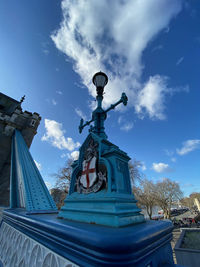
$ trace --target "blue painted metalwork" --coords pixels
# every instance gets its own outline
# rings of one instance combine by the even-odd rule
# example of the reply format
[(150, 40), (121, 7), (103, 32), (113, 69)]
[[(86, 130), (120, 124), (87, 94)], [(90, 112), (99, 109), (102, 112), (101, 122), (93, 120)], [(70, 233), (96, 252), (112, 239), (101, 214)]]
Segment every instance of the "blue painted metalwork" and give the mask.
[(11, 182), (10, 189), (11, 187), (10, 196), (10, 208), (24, 208), (29, 213), (46, 213), (57, 212), (56, 206), (41, 176), (37, 167), (21, 134), (19, 130), (15, 130), (12, 138), (11, 161)]
[[(121, 103), (122, 103), (125, 105), (127, 105), (128, 99), (125, 93), (122, 93), (120, 100), (114, 104), (113, 104), (106, 110), (105, 111), (102, 107), (103, 95), (104, 87), (107, 83), (108, 82), (108, 78), (106, 74), (101, 72), (97, 73), (93, 76), (93, 81), (94, 85), (96, 85), (97, 94), (96, 98), (97, 102), (97, 108), (93, 111), (91, 120), (84, 123), (83, 119), (80, 120), (79, 131), (81, 133), (84, 127), (88, 125), (90, 125), (91, 122), (94, 122), (94, 126), (90, 126), (90, 128), (89, 132), (92, 132), (103, 138), (107, 139), (107, 135), (105, 134), (104, 121), (106, 120), (107, 116), (107, 112), (113, 109), (118, 105)], [(104, 85), (98, 86), (95, 81), (95, 77), (99, 76), (97, 75), (104, 76)]]
[(122, 103), (125, 105), (127, 105), (128, 99), (125, 93), (122, 93), (120, 100), (113, 104), (107, 109), (105, 110), (102, 108), (103, 94), (101, 95), (97, 95), (96, 99), (97, 101), (97, 108), (93, 111), (91, 120), (84, 123), (83, 119), (80, 120), (79, 131), (81, 133), (84, 127), (88, 125), (90, 125), (91, 122), (94, 122), (94, 126), (90, 126), (90, 128), (89, 132), (92, 132), (103, 138), (107, 139), (107, 135), (105, 133), (104, 121), (105, 121), (107, 117), (107, 113), (111, 110), (116, 108), (115, 107), (121, 103)]
[[(72, 220), (110, 226), (119, 227), (131, 224), (143, 222), (144, 218), (136, 204), (136, 201), (132, 193), (129, 173), (128, 162), (130, 159), (126, 153), (119, 149), (119, 147), (108, 141), (104, 129), (104, 121), (107, 116), (107, 112), (113, 109), (122, 102), (126, 106), (128, 99), (124, 92), (120, 100), (111, 106), (107, 110), (103, 110), (102, 106), (103, 94), (103, 88), (97, 88), (97, 107), (92, 114), (92, 119), (84, 124), (82, 118), (79, 127), (80, 134), (84, 127), (94, 121), (94, 126), (90, 127), (89, 134), (80, 149), (80, 153), (78, 161), (74, 161), (69, 194), (66, 198), (65, 203), (60, 212), (59, 217)], [(91, 143), (93, 143), (97, 151), (92, 153), (97, 155), (97, 165), (95, 170), (97, 173), (97, 180), (93, 187), (80, 189), (79, 183), (83, 174), (83, 162), (88, 160), (88, 169), (91, 162), (86, 157), (87, 151), (92, 151)], [(106, 182), (101, 182), (103, 178)]]
[(149, 221), (145, 223), (119, 228), (107, 227), (58, 219), (55, 215), (47, 215), (45, 214), (28, 216), (22, 209), (6, 210), (3, 215), (3, 221), (58, 254), (80, 266), (130, 266), (143, 267), (152, 266), (150, 267), (166, 266), (170, 267), (175, 266), (173, 262), (172, 251), (170, 244), (172, 237), (172, 231), (173, 227), (171, 221)]
[[(116, 227), (118, 227), (135, 223), (143, 222), (144, 218), (136, 204), (136, 201), (132, 193), (128, 166), (128, 162), (130, 159), (125, 152), (121, 150), (115, 145), (93, 133), (90, 133), (81, 147), (80, 152), (79, 160), (74, 162), (69, 194), (66, 198), (65, 203), (58, 216), (68, 219), (85, 222), (106, 225)], [(99, 150), (98, 159), (99, 164), (105, 166), (107, 174), (107, 180), (106, 187), (100, 191), (87, 194), (79, 193), (77, 191), (77, 175), (81, 172), (84, 153), (91, 139), (98, 143)]]

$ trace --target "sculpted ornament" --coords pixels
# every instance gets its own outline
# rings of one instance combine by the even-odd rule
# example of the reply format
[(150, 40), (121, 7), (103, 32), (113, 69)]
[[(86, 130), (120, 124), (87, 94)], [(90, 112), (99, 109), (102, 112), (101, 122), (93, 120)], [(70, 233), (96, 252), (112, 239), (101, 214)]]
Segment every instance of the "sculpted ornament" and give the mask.
[(99, 167), (98, 160), (98, 143), (95, 143), (93, 139), (91, 139), (85, 151), (84, 158), (82, 165), (82, 170), (81, 175), (78, 176), (77, 181), (77, 192), (86, 194), (99, 191), (106, 183), (107, 181), (105, 167), (103, 170), (100, 165)]

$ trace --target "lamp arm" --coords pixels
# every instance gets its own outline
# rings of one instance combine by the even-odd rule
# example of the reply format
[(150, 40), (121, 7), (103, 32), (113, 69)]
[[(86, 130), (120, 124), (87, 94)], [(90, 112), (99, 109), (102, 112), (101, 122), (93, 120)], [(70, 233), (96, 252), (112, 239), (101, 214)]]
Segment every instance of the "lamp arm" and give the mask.
[(128, 99), (128, 98), (125, 93), (122, 93), (121, 98), (119, 101), (114, 104), (110, 104), (112, 105), (106, 110), (105, 109), (105, 113), (106, 113), (111, 110), (114, 109), (115, 109), (115, 107), (121, 103), (124, 103), (122, 104), (127, 105)]
[(86, 121), (84, 124), (84, 121), (81, 117), (79, 128), (79, 133), (81, 133), (84, 127), (88, 125), (92, 122), (95, 120), (93, 119), (89, 120), (91, 121)]

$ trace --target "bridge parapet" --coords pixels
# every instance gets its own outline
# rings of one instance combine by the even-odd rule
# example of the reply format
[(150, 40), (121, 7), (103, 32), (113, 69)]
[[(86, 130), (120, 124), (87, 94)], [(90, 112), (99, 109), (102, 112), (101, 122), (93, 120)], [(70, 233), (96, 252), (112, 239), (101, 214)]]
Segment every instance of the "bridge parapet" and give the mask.
[[(128, 226), (123, 228), (109, 227), (60, 219), (54, 214), (37, 214), (27, 215), (25, 210), (21, 209), (12, 209), (4, 211), (0, 234), (0, 259), (5, 266), (36, 267), (42, 266), (57, 267), (92, 266), (130, 266), (145, 267), (149, 266), (154, 267), (165, 265), (169, 267), (175, 266), (173, 263), (170, 241), (172, 237), (172, 224), (168, 221), (161, 221), (156, 223), (153, 221), (146, 222), (141, 224)], [(16, 261), (16, 266), (10, 263)], [(149, 235), (150, 231), (154, 234)]]

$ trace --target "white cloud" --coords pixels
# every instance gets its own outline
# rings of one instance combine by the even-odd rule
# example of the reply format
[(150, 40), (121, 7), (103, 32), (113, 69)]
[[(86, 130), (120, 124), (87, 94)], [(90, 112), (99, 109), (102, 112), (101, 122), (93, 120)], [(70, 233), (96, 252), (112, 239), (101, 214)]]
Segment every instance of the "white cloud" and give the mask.
[(182, 57), (178, 59), (176, 63), (177, 66), (181, 64), (183, 62), (184, 58), (185, 57)]
[(39, 171), (41, 171), (42, 167), (42, 165), (35, 160), (34, 161)]
[(173, 162), (176, 162), (176, 158), (174, 156), (175, 152), (173, 150), (165, 149), (164, 150), (165, 154), (169, 157), (171, 158), (169, 159)]
[(118, 124), (121, 124), (123, 120), (123, 116), (119, 116), (118, 120)]
[(158, 119), (162, 120), (165, 119), (164, 111), (165, 107), (165, 102), (164, 104), (165, 99), (165, 95), (171, 91), (167, 86), (167, 77), (159, 76), (161, 75), (155, 75), (157, 76), (150, 77), (148, 81), (145, 85), (143, 89), (139, 92), (138, 98), (138, 102), (136, 105), (136, 111), (142, 115), (145, 113), (147, 113), (151, 119)]
[(69, 156), (69, 153), (62, 153), (60, 157), (63, 158), (65, 158)]
[(48, 55), (50, 53), (49, 48), (49, 42), (45, 42), (47, 41), (41, 43), (42, 47), (42, 50), (45, 55)]
[(64, 135), (65, 131), (62, 128), (62, 123), (59, 123), (53, 120), (45, 119), (45, 126), (46, 132), (43, 136), (41, 140), (43, 141), (47, 141), (55, 147), (56, 147), (62, 150), (63, 149), (67, 149), (71, 151), (80, 146), (80, 143), (78, 142), (74, 142), (72, 138), (71, 137), (67, 137), (67, 139)]
[(63, 95), (63, 92), (59, 90), (57, 90), (56, 93), (60, 95)]
[(141, 171), (145, 171), (147, 169), (145, 163), (143, 162), (141, 162), (141, 166), (139, 167), (143, 170)]
[(181, 156), (186, 154), (194, 150), (199, 149), (200, 149), (200, 139), (195, 139), (197, 140), (188, 140), (184, 142), (183, 141), (183, 145), (181, 149), (178, 149), (176, 150), (177, 154), (181, 155)]
[(120, 129), (127, 132), (131, 130), (133, 127), (133, 123), (132, 122), (128, 122), (126, 123), (120, 127)]
[(124, 117), (126, 116), (121, 116), (123, 115), (119, 116), (118, 120), (118, 124), (121, 125), (120, 130), (128, 132), (129, 131), (133, 128), (134, 124), (133, 122), (127, 121), (128, 120)]
[(82, 112), (83, 111), (78, 108), (75, 108), (75, 111), (77, 115), (85, 120), (87, 120), (87, 119), (86, 115)]
[(163, 49), (163, 45), (157, 45), (159, 46), (155, 46), (152, 50), (152, 52), (158, 51)]
[(168, 166), (170, 165), (163, 163), (153, 163), (152, 168), (153, 170), (159, 173), (163, 173), (170, 172), (173, 170)]
[(54, 106), (57, 105), (57, 101), (56, 103), (55, 99), (52, 99), (52, 103)]
[(43, 49), (44, 54), (47, 55), (49, 54), (49, 50), (47, 49)]
[(174, 157), (172, 157), (171, 160), (172, 162), (176, 162), (176, 158)]
[(165, 154), (170, 157), (172, 157), (174, 155), (174, 151), (166, 149), (164, 149)]
[(79, 151), (75, 151), (77, 150), (73, 151), (70, 155), (73, 160), (78, 160), (79, 156)]
[(63, 153), (61, 154), (61, 158), (67, 158), (75, 160), (77, 160), (79, 156), (79, 151), (76, 150), (70, 153)]
[[(124, 90), (129, 99), (129, 107), (137, 107), (136, 111), (140, 113), (144, 111), (152, 118), (163, 119), (164, 103), (165, 90), (167, 86), (165, 77), (159, 76), (151, 77), (144, 87), (141, 81), (141, 76), (144, 66), (142, 62), (142, 56), (143, 52), (148, 45), (157, 35), (162, 30), (166, 29), (169, 25), (170, 21), (181, 11), (182, 5), (182, 0), (176, 0), (170, 1), (166, 0), (114, 1), (109, 1), (103, 0), (99, 1), (79, 0), (75, 1), (63, 0), (62, 5), (63, 19), (58, 30), (53, 33), (51, 37), (57, 48), (70, 58), (71, 58), (74, 66), (74, 70), (80, 75), (82, 82), (88, 89), (90, 94), (95, 97), (95, 88), (92, 84), (91, 80), (94, 73), (100, 70), (106, 72), (109, 78), (109, 82), (106, 88), (106, 96), (104, 99), (104, 105), (107, 106), (118, 100)], [(145, 94), (149, 94), (151, 90), (152, 95), (149, 103)]]

